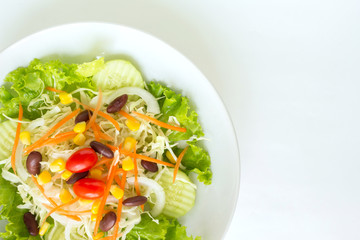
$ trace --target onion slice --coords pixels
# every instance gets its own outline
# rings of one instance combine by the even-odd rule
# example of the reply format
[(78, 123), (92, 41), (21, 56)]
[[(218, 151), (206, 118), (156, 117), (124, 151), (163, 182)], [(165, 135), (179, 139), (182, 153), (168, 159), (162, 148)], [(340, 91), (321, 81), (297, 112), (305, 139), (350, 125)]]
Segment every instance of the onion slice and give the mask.
[[(147, 192), (152, 192), (155, 194), (156, 200), (154, 206), (150, 212), (153, 217), (155, 217), (159, 215), (162, 211), (165, 205), (165, 193), (163, 187), (162, 187), (155, 181), (151, 179), (143, 177), (138, 177), (138, 182), (139, 184), (148, 188), (153, 191), (149, 191)], [(134, 185), (135, 177), (131, 177), (127, 179), (127, 182), (132, 185)]]
[[(107, 91), (103, 93), (103, 102), (104, 104), (108, 104), (116, 98), (124, 94), (131, 95), (136, 95), (140, 97), (146, 102), (147, 108), (147, 112), (149, 112), (155, 114), (159, 114), (160, 112), (160, 108), (158, 103), (155, 97), (149, 92), (141, 88), (133, 87), (125, 87), (115, 90), (111, 91)], [(90, 106), (94, 107), (96, 105), (98, 97), (96, 95), (90, 102)]]

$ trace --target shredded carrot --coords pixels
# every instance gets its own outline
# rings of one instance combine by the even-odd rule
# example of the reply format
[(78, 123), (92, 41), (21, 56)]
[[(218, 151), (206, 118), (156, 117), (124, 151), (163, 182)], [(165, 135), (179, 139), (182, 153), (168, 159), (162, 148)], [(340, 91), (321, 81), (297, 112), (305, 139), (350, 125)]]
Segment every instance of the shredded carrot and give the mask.
[(136, 158), (160, 164), (171, 167), (176, 167), (173, 164), (156, 159), (152, 158), (142, 155), (126, 151), (127, 150), (120, 149), (122, 150), (119, 150), (121, 154), (123, 154), (129, 156), (133, 158)]
[(132, 116), (123, 110), (120, 110), (119, 113), (123, 116), (127, 118), (129, 120), (134, 122), (138, 122), (137, 119)]
[[(116, 174), (121, 174), (119, 173), (124, 174), (126, 171), (121, 168), (119, 168), (116, 172)], [(131, 171), (130, 170), (130, 172), (131, 172)]]
[(55, 131), (64, 124), (75, 116), (79, 113), (80, 109), (77, 109), (71, 113), (64, 118), (56, 124), (44, 135), (34, 143), (26, 148), (24, 150), (25, 153), (31, 152), (33, 150), (39, 147), (44, 142), (45, 142), (48, 137)]
[[(113, 118), (109, 115), (104, 112), (103, 112), (99, 110), (98, 113), (98, 115), (106, 119), (112, 123), (118, 131), (120, 130), (120, 126), (118, 122)], [(89, 106), (82, 103), (76, 99), (73, 99), (73, 101), (82, 106), (86, 109), (93, 111), (95, 111), (95, 109)]]
[(99, 142), (100, 140), (99, 128), (98, 130), (95, 124), (95, 121), (91, 126), (92, 129), (94, 133), (95, 139), (95, 140)]
[(16, 166), (15, 164), (16, 160), (15, 156), (17, 148), (19, 142), (19, 138), (21, 129), (21, 123), (23, 115), (23, 109), (20, 101), (19, 104), (19, 113), (18, 118), (19, 122), (18, 122), (16, 131), (14, 145), (12, 150), (11, 161), (11, 165), (14, 172), (16, 175)]
[(44, 218), (41, 224), (41, 226), (45, 223), (46, 219), (53, 213), (65, 206), (71, 205), (72, 204), (78, 201), (79, 199), (79, 197), (77, 197), (72, 200), (66, 203), (59, 205), (55, 207), (47, 213), (47, 214)]
[[(117, 211), (117, 218), (114, 229), (114, 234), (112, 239), (116, 240), (118, 236), (118, 233), (119, 223), (121, 219), (122, 207), (123, 197), (120, 199), (119, 199)], [(122, 177), (121, 182), (120, 188), (123, 190), (124, 190), (126, 182), (126, 180), (127, 172), (125, 172)]]
[(47, 86), (46, 89), (47, 90), (58, 93), (66, 92), (65, 91), (59, 90), (52, 87)]
[(31, 177), (36, 186), (37, 186), (44, 197), (55, 207), (57, 207), (57, 205), (51, 198), (46, 195), (44, 189), (38, 182), (34, 175), (31, 175)]
[(117, 161), (114, 159), (109, 170), (109, 174), (106, 183), (105, 191), (99, 206), (99, 210), (97, 214), (94, 230), (94, 236), (97, 234), (100, 222), (100, 221), (102, 218), (102, 216), (104, 208), (107, 198), (109, 194), (111, 185), (114, 179), (115, 173), (117, 169)]
[(180, 166), (181, 161), (185, 154), (189, 146), (187, 146), (180, 154), (178, 158), (177, 159), (174, 171), (173, 182), (174, 184), (175, 182), (177, 173)]
[(119, 149), (117, 148), (116, 147), (109, 144), (106, 144), (106, 146), (108, 146), (111, 150), (115, 152), (115, 151)]
[(95, 168), (101, 165), (109, 162), (113, 160), (114, 159), (105, 158), (107, 157), (102, 157), (102, 160), (101, 160), (94, 165), (93, 168)]
[[(102, 132), (100, 127), (95, 121), (92, 126), (91, 126), (94, 132), (95, 138), (97, 137), (99, 139), (104, 139), (102, 140), (110, 141), (114, 139), (110, 136)], [(100, 140), (96, 140), (98, 141)]]
[(99, 111), (102, 104), (102, 93), (101, 89), (99, 89), (98, 100), (95, 110), (94, 109), (93, 114), (90, 119), (87, 125), (86, 130), (90, 128), (92, 126), (96, 119)]
[(51, 145), (55, 145), (65, 141), (67, 141), (72, 139), (78, 134), (70, 130), (70, 132), (66, 132), (61, 134), (56, 135), (54, 138), (50, 138), (44, 141), (41, 145), (42, 148), (42, 146)]
[(177, 131), (182, 132), (186, 132), (187, 130), (186, 128), (178, 127), (162, 122), (154, 118), (140, 113), (135, 111), (132, 111), (132, 113), (141, 118), (145, 120), (153, 123), (161, 127)]

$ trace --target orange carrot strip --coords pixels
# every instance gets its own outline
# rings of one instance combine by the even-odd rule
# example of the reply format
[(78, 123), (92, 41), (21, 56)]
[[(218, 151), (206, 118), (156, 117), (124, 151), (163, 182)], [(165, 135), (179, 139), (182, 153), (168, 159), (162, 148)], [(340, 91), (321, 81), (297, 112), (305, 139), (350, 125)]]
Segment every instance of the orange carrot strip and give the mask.
[(41, 143), (41, 148), (42, 146), (51, 145), (55, 145), (65, 141), (67, 141), (72, 139), (78, 134), (72, 131), (71, 132), (67, 132), (60, 135), (60, 134), (54, 137), (55, 138), (50, 138), (44, 141), (42, 145)]
[(60, 93), (61, 93), (66, 91), (59, 90), (49, 86), (47, 86), (46, 89), (53, 92)]
[(187, 146), (180, 154), (178, 158), (177, 159), (174, 171), (173, 182), (174, 184), (175, 182), (177, 173), (180, 166), (181, 161), (185, 154), (189, 146)]
[(46, 219), (53, 213), (65, 206), (71, 205), (72, 204), (78, 201), (79, 199), (79, 197), (77, 197), (72, 200), (66, 203), (59, 205), (55, 207), (47, 213), (47, 214), (43, 220), (41, 224), (41, 226), (45, 223)]
[[(119, 199), (117, 211), (117, 218), (114, 229), (114, 234), (112, 239), (116, 240), (118, 236), (118, 233), (119, 223), (121, 219), (122, 207), (123, 197), (120, 199)], [(126, 178), (127, 172), (125, 172), (122, 177), (121, 182), (120, 188), (123, 190), (124, 190), (126, 182)]]
[(150, 117), (148, 116), (135, 111), (132, 111), (132, 113), (141, 118), (145, 120), (153, 123), (161, 127), (177, 131), (182, 132), (186, 132), (187, 130), (186, 128), (178, 127), (162, 122), (152, 117)]
[(117, 164), (115, 160), (114, 159), (109, 170), (109, 174), (107, 180), (105, 189), (104, 194), (101, 201), (99, 206), (99, 210), (97, 214), (94, 230), (94, 236), (97, 234), (100, 222), (100, 221), (102, 218), (102, 216), (105, 204), (110, 191), (110, 188), (114, 178), (117, 166), (115, 165)]
[(103, 157), (102, 156), (102, 160), (101, 160), (94, 165), (93, 168), (95, 168), (101, 165), (109, 162), (113, 160), (114, 159), (110, 159)]
[(116, 174), (114, 178), (116, 182), (119, 186), (121, 186), (121, 180), (119, 176), (117, 175)]
[(45, 194), (44, 188), (40, 185), (35, 177), (36, 176), (31, 175), (31, 177), (36, 186), (37, 186), (44, 197), (55, 207), (57, 207), (57, 204), (49, 197)]
[(123, 116), (127, 118), (129, 120), (134, 122), (138, 122), (137, 119), (132, 116), (123, 110), (120, 110), (119, 113)]
[[(113, 118), (109, 115), (104, 112), (100, 111), (98, 111), (98, 115), (106, 119), (112, 123), (118, 131), (120, 130), (120, 126), (118, 122)], [(82, 103), (76, 99), (73, 99), (73, 101), (82, 106), (86, 109), (88, 109), (92, 111), (95, 111), (95, 109), (89, 106)]]
[(119, 149), (117, 148), (116, 147), (109, 144), (106, 144), (106, 146), (108, 146), (111, 150), (115, 152), (115, 151)]
[[(56, 212), (60, 214), (63, 213), (70, 215), (83, 215), (90, 214), (91, 212), (91, 210), (74, 211), (71, 211), (62, 209), (58, 209)], [(50, 205), (42, 203), (44, 204), (41, 204), (47, 208), (47, 209), (51, 210), (53, 208)]]
[(176, 167), (173, 164), (156, 159), (152, 158), (142, 155), (126, 151), (127, 150), (120, 149), (122, 150), (119, 150), (121, 154), (123, 154), (129, 156), (133, 158), (136, 158), (160, 164), (171, 167)]
[(101, 89), (99, 89), (98, 100), (95, 110), (94, 109), (93, 114), (90, 119), (87, 125), (86, 130), (90, 128), (93, 124), (95, 121), (99, 111), (102, 104), (102, 93)]
[(17, 147), (19, 142), (19, 138), (21, 129), (21, 123), (23, 115), (23, 109), (20, 101), (19, 104), (19, 113), (18, 118), (19, 122), (18, 122), (16, 131), (14, 145), (12, 150), (11, 161), (11, 165), (14, 172), (16, 175), (16, 168), (15, 164), (16, 160), (15, 156)]
[[(133, 158), (134, 166), (134, 177), (135, 177), (134, 181), (135, 179), (134, 183), (136, 192), (139, 197), (140, 195), (140, 190), (138, 182), (138, 171), (136, 158)], [(135, 154), (136, 152), (136, 144), (135, 144), (134, 148), (133, 152), (134, 151)], [(143, 208), (143, 205), (142, 206)]]
[(94, 133), (95, 139), (95, 140), (99, 142), (100, 140), (100, 138), (99, 131), (95, 125), (95, 121), (91, 126), (92, 129)]
[(121, 168), (119, 168), (116, 172), (116, 174), (121, 174), (119, 173), (124, 174), (126, 171)]
[(79, 113), (80, 109), (77, 109), (71, 113), (64, 118), (56, 124), (44, 135), (34, 143), (26, 148), (25, 147), (24, 152), (30, 152), (38, 147), (42, 143), (55, 131), (61, 126), (71, 119)]

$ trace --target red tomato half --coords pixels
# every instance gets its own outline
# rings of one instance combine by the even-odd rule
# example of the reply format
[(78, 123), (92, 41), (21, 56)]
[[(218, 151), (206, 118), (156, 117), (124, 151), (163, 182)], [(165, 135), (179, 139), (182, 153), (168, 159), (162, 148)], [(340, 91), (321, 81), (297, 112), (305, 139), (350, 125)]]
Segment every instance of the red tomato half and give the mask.
[(70, 156), (66, 163), (66, 169), (74, 173), (84, 172), (89, 170), (95, 165), (98, 160), (98, 157), (95, 151), (91, 148), (84, 148), (77, 151)]
[(99, 180), (95, 179), (88, 178), (84, 178), (74, 183), (73, 188), (74, 192), (78, 197), (86, 199), (96, 199), (102, 197), (104, 193), (105, 187), (105, 183)]

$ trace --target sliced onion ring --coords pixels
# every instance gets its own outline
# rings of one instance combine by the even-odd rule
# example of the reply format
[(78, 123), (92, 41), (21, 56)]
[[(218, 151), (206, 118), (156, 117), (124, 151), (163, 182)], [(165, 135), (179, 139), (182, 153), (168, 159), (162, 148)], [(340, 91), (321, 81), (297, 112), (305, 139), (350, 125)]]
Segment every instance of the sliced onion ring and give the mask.
[[(141, 88), (133, 87), (125, 87), (116, 90), (104, 92), (103, 97), (103, 103), (108, 104), (116, 98), (124, 94), (132, 95), (136, 95), (140, 97), (146, 102), (147, 108), (147, 112), (149, 112), (155, 114), (159, 114), (160, 112), (160, 108), (158, 103), (155, 97), (149, 92)], [(91, 100), (90, 105), (90, 106), (94, 107), (96, 105), (98, 97), (96, 96)]]
[[(138, 177), (138, 183), (141, 185), (151, 189), (154, 194), (155, 194), (156, 198), (156, 202), (155, 202), (154, 206), (150, 212), (153, 217), (155, 217), (159, 215), (162, 211), (165, 205), (165, 193), (163, 187), (162, 187), (155, 181), (151, 179), (143, 177)], [(134, 185), (135, 178), (133, 177), (131, 177), (127, 179), (127, 182), (132, 185)]]

